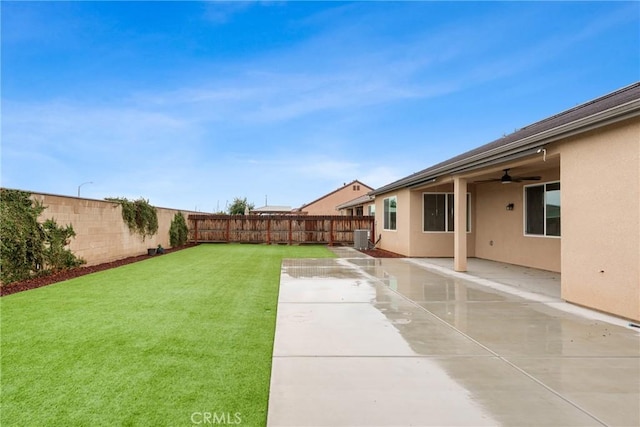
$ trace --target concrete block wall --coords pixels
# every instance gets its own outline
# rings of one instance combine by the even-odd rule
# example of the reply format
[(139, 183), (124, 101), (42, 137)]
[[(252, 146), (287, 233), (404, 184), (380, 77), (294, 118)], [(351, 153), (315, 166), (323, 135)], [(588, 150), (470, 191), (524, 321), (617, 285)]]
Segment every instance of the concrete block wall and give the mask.
[[(75, 255), (86, 260), (88, 265), (94, 265), (138, 255), (146, 254), (148, 248), (155, 248), (159, 244), (166, 248), (169, 248), (169, 230), (171, 222), (179, 209), (157, 208), (158, 222), (158, 232), (153, 236), (147, 237), (143, 240), (141, 236), (132, 233), (122, 219), (122, 209), (119, 204), (107, 201), (38, 193), (31, 193), (31, 198), (40, 202), (46, 207), (40, 218), (41, 223), (47, 219), (54, 219), (58, 225), (72, 225), (77, 236), (72, 239), (69, 247)], [(184, 211), (185, 219), (190, 212)]]

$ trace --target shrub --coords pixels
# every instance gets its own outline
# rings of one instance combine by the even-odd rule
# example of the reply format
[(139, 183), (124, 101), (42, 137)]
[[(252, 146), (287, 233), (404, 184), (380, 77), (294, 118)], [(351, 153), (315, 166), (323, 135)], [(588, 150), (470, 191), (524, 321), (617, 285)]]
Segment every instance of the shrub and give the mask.
[(38, 218), (46, 208), (40, 203), (30, 199), (31, 194), (25, 191), (2, 189), (0, 195), (1, 202), (0, 243), (0, 281), (4, 284), (27, 279), (32, 276), (82, 265), (85, 261), (74, 256), (72, 252), (64, 247), (69, 244), (69, 238), (75, 236), (72, 226), (60, 227), (51, 219), (42, 224), (38, 223)]
[(236, 197), (228, 208), (228, 215), (244, 215), (247, 209), (250, 210), (254, 209), (255, 205), (248, 203), (246, 197), (241, 199)]
[(43, 261), (43, 250), (44, 232), (37, 222), (38, 216), (46, 209), (39, 203), (30, 200), (30, 193), (16, 190), (1, 189), (0, 258), (0, 276), (3, 284), (26, 279), (41, 268)]
[(61, 270), (73, 268), (82, 265), (85, 261), (76, 257), (69, 249), (65, 248), (70, 243), (69, 239), (77, 235), (70, 224), (65, 227), (61, 227), (57, 225), (56, 221), (50, 218), (44, 222), (43, 227), (45, 238), (43, 255), (47, 268), (54, 272)]
[(169, 231), (170, 245), (173, 247), (182, 246), (187, 242), (188, 236), (188, 227), (185, 220), (184, 216), (181, 212), (175, 213), (175, 215), (171, 223)]

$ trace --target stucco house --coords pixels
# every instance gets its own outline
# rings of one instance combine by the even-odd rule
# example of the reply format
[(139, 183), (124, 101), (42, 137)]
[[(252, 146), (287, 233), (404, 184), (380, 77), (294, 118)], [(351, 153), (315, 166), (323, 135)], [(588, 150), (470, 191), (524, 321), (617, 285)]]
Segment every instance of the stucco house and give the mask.
[(343, 186), (319, 198), (296, 209), (294, 213), (312, 215), (339, 215), (339, 212), (336, 207), (341, 204), (349, 201), (357, 197), (365, 195), (374, 189), (357, 180), (343, 184)]
[(635, 83), (525, 127), (511, 134), (374, 190), (371, 195), (375, 196), (376, 234), (381, 236), (379, 248), (414, 257), (453, 257), (456, 271), (466, 271), (469, 256), (552, 271), (561, 273), (561, 295), (566, 301), (640, 321), (640, 83)]

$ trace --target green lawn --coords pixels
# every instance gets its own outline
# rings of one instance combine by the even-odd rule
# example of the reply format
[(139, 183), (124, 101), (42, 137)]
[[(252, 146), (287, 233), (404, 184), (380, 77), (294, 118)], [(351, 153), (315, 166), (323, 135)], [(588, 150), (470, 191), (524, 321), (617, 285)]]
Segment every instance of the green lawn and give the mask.
[(266, 424), (270, 373), (281, 259), (286, 258), (316, 258), (334, 256), (327, 248), (315, 246), (202, 245), (196, 247), (30, 291), (4, 297), (0, 300), (1, 318), (1, 425), (49, 426), (120, 425), (181, 426), (203, 421), (204, 412), (247, 426)]

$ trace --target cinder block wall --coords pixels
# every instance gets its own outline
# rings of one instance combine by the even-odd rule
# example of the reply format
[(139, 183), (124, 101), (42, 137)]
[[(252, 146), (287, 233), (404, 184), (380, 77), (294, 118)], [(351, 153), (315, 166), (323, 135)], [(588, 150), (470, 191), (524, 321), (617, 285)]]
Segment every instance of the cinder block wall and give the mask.
[[(157, 234), (143, 240), (141, 236), (131, 233), (122, 218), (122, 209), (120, 204), (106, 201), (37, 193), (32, 193), (31, 198), (42, 203), (46, 208), (39, 220), (53, 219), (60, 225), (72, 225), (77, 236), (71, 240), (70, 249), (77, 256), (86, 260), (88, 265), (93, 265), (139, 255), (146, 254), (148, 248), (154, 248), (159, 244), (166, 248), (169, 248), (169, 228), (177, 209), (157, 208), (158, 222), (159, 226)], [(190, 212), (184, 211), (185, 219)]]

